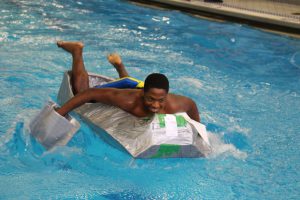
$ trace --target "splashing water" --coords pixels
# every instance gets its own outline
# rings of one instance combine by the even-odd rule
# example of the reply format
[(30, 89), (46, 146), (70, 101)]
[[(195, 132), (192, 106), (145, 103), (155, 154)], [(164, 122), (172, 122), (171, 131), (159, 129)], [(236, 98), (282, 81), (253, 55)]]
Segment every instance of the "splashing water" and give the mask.
[[(275, 35), (236, 24), (206, 21), (175, 11), (164, 11), (142, 7), (123, 1), (112, 0), (82, 1), (56, 0), (20, 1), (6, 0), (0, 2), (0, 119), (0, 199), (39, 199), (47, 197), (55, 199), (226, 199), (295, 199), (299, 197), (299, 177), (300, 151), (298, 147), (299, 142), (300, 80), (299, 61), (300, 43), (299, 39)], [(57, 40), (82, 40), (85, 44), (84, 57), (87, 70), (116, 78), (116, 73), (106, 60), (106, 53), (119, 51), (128, 70), (133, 77), (144, 79), (147, 74), (154, 72), (166, 73), (170, 80), (171, 92), (188, 96), (195, 100), (200, 111), (202, 122), (207, 126), (213, 152), (208, 158), (186, 159), (150, 159), (146, 160), (134, 159), (124, 152), (109, 145), (85, 124), (81, 121), (81, 128), (67, 145), (48, 152), (30, 136), (28, 128), (29, 121), (48, 99), (55, 100), (64, 71), (71, 68), (71, 56), (55, 46)]]

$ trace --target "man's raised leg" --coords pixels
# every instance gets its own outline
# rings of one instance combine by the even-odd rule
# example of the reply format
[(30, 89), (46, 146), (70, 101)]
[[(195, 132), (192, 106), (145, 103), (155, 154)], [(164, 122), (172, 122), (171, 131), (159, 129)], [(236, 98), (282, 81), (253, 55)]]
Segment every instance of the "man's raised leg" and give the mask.
[(116, 53), (112, 53), (107, 56), (108, 61), (114, 66), (117, 71), (119, 75), (119, 78), (129, 77), (129, 75), (125, 68), (124, 64), (123, 64), (120, 56)]
[(73, 90), (74, 95), (85, 90), (89, 88), (89, 80), (87, 71), (85, 69), (83, 59), (83, 54), (82, 56), (84, 44), (80, 42), (78, 42), (77, 42), (57, 41), (57, 46), (64, 49), (65, 51), (69, 52), (72, 56), (72, 65), (71, 82)]

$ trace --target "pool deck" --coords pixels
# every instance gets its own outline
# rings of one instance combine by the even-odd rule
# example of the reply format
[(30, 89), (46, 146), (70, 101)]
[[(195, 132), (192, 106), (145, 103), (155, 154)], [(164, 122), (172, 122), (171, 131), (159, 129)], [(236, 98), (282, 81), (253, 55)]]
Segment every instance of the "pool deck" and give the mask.
[(201, 15), (205, 17), (239, 22), (249, 24), (258, 27), (283, 32), (300, 35), (300, 1), (294, 0), (279, 1), (261, 0), (225, 0), (219, 3), (210, 1), (192, 0), (132, 0), (135, 2), (146, 4), (150, 4), (167, 8), (172, 8), (195, 14)]

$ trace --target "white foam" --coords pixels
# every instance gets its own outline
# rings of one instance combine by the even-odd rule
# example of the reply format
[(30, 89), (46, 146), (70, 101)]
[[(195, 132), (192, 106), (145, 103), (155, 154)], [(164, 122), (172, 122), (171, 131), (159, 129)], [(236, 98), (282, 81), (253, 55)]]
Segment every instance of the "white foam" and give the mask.
[(240, 119), (232, 117), (233, 116), (229, 116), (228, 118), (230, 123), (233, 125), (229, 127), (228, 130), (228, 131), (232, 132), (233, 131), (244, 134), (244, 135), (248, 135), (248, 133), (249, 133), (251, 129), (243, 127), (242, 128), (239, 124), (238, 126), (238, 121), (239, 123)]
[(138, 29), (143, 30), (147, 30), (147, 27), (139, 26), (138, 25)]
[(50, 29), (55, 29), (56, 30), (63, 31), (64, 29), (58, 26), (49, 26)]
[(7, 32), (4, 32), (0, 33), (0, 42), (1, 42), (7, 39), (8, 35), (8, 33)]
[(130, 70), (133, 71), (138, 72), (142, 72), (142, 69), (137, 67), (131, 67)]
[(209, 68), (207, 66), (203, 65), (195, 64), (194, 66), (200, 69), (200, 70), (209, 71)]
[(160, 17), (152, 17), (152, 20), (157, 22), (162, 21), (158, 18)]
[(78, 155), (82, 155), (83, 153), (83, 149), (81, 148), (76, 147), (62, 146), (58, 146), (52, 149), (53, 150), (43, 152), (42, 157), (47, 157), (45, 156), (51, 155), (56, 153), (63, 156), (64, 157), (70, 157), (75, 154)]
[(202, 88), (203, 86), (202, 82), (198, 79), (190, 77), (183, 77), (180, 79), (184, 81), (188, 83), (185, 83), (193, 87), (194, 89), (194, 87), (198, 89)]
[(235, 125), (233, 126), (229, 128), (228, 127), (228, 131), (232, 132), (233, 131), (237, 131), (235, 132), (241, 133), (245, 135), (248, 135), (251, 129), (242, 127), (238, 125)]
[(169, 21), (171, 19), (167, 17), (164, 17), (163, 16), (162, 21)]
[(238, 159), (245, 160), (247, 157), (247, 153), (244, 152), (239, 150), (232, 144), (225, 144), (218, 135), (208, 132), (209, 140), (211, 144), (212, 153), (207, 157), (210, 158), (214, 158), (222, 156), (228, 157), (226, 156), (232, 156)]
[(15, 104), (19, 101), (18, 98), (20, 96), (15, 96), (17, 97), (8, 97), (1, 99), (0, 100), (0, 105), (1, 107), (4, 106)]
[(205, 118), (208, 122), (213, 123), (217, 123), (218, 120), (215, 118), (213, 113), (209, 111), (205, 110), (204, 109), (201, 113), (202, 118)]
[[(290, 60), (290, 63), (295, 66), (295, 67), (300, 68), (300, 63), (297, 62), (300, 61), (300, 51), (297, 52), (295, 52), (292, 56)], [(298, 57), (299, 55), (299, 59)]]
[(53, 6), (57, 8), (62, 8), (60, 9), (64, 8), (64, 6), (60, 4), (56, 3), (52, 3)]
[[(6, 132), (5, 134), (0, 136), (0, 149), (4, 147), (8, 142), (12, 140), (17, 125), (19, 121), (24, 123), (24, 132), (29, 132), (29, 122), (32, 116), (38, 112), (38, 110), (29, 109), (25, 109), (20, 113), (16, 115), (15, 120), (11, 122), (11, 126), (10, 127)], [(25, 143), (27, 145), (29, 141), (29, 137), (27, 137)]]

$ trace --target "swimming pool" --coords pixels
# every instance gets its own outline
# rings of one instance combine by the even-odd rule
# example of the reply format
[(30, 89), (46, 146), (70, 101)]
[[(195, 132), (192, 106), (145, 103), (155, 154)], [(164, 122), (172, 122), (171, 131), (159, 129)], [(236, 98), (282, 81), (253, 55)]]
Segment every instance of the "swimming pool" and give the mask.
[[(300, 40), (264, 32), (237, 24), (212, 22), (195, 18), (176, 11), (165, 11), (140, 7), (124, 1), (110, 0), (112, 1), (97, 0), (87, 1), (55, 0), (21, 1), (5, 0), (0, 2), (0, 110), (0, 199), (162, 199), (299, 199), (300, 177), (300, 155), (299, 142), (300, 122)], [(155, 72), (165, 73), (170, 79), (172, 92), (190, 96), (197, 102), (203, 122), (209, 131), (215, 152), (208, 158), (186, 159), (153, 159), (145, 160), (135, 159), (103, 142), (86, 124), (81, 123), (81, 129), (66, 147), (62, 147), (51, 153), (46, 152), (29, 136), (28, 125), (31, 118), (43, 105), (49, 99), (55, 99), (62, 79), (63, 71), (69, 69), (71, 60), (69, 55), (55, 46), (55, 40), (82, 40), (85, 44), (85, 64), (89, 71), (115, 77), (116, 73), (106, 60), (105, 55), (110, 52), (119, 52), (132, 76), (143, 79), (148, 73)]]

